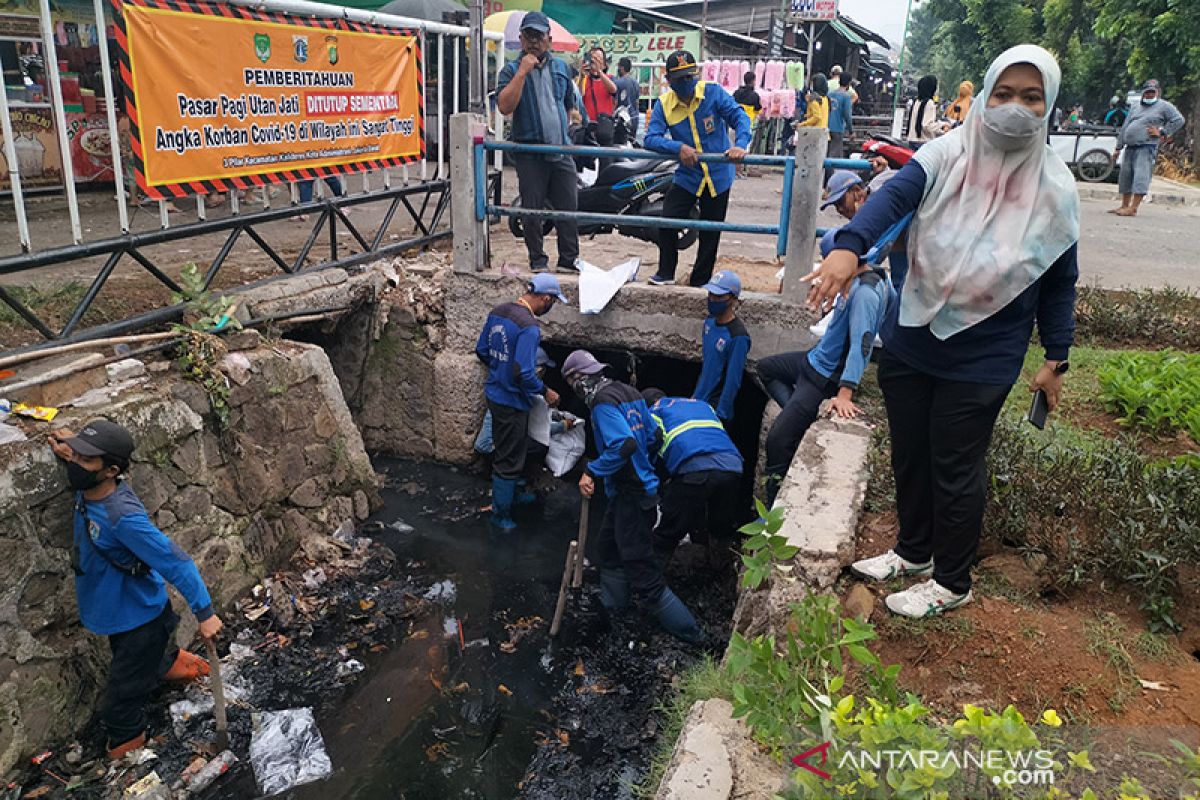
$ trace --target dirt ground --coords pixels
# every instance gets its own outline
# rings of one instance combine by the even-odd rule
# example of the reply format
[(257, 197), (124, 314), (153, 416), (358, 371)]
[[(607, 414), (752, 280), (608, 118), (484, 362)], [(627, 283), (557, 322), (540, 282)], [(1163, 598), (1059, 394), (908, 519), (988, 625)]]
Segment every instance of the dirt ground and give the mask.
[[(1092, 725), (1139, 726), (1200, 726), (1200, 659), (1184, 647), (1182, 637), (1141, 637), (1147, 623), (1135, 600), (1115, 586), (1099, 583), (1062, 595), (1041, 596), (1020, 590), (1009, 577), (1016, 561), (1001, 557), (1015, 552), (991, 552), (976, 571), (975, 601), (945, 617), (927, 621), (905, 621), (890, 614), (882, 602), (883, 595), (913, 581), (869, 587), (878, 598), (872, 618), (880, 634), (878, 653), (883, 662), (904, 664), (900, 682), (944, 714), (958, 714), (964, 702), (1000, 709), (1011, 702), (1031, 720), (1048, 708), (1056, 709), (1068, 722)], [(897, 526), (893, 512), (866, 513), (859, 527), (857, 553), (860, 558), (880, 554), (894, 544)], [(1191, 594), (1180, 607), (1196, 608), (1200, 599), (1200, 586), (1180, 580)]]

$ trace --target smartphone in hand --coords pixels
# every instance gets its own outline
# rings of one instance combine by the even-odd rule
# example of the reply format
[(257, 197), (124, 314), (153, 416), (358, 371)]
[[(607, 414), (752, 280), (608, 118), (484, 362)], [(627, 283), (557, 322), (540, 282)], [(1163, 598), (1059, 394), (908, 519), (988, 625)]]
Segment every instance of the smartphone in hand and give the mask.
[(1033, 425), (1040, 430), (1044, 429), (1049, 410), (1047, 397), (1044, 390), (1038, 389), (1034, 394), (1030, 410), (1028, 416), (1028, 421)]

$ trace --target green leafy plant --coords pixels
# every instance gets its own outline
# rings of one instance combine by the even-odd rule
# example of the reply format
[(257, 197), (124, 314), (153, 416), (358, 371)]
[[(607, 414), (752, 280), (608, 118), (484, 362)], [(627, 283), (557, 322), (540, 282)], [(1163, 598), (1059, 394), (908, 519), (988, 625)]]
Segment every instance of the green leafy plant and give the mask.
[(779, 505), (768, 511), (763, 503), (755, 499), (759, 519), (742, 527), (740, 531), (748, 536), (743, 545), (742, 561), (744, 566), (741, 581), (744, 588), (753, 590), (759, 588), (769, 577), (773, 568), (785, 572), (790, 571), (791, 566), (783, 563), (793, 558), (800, 549), (789, 544), (786, 537), (778, 535), (785, 518), (785, 508)]
[(218, 369), (217, 365), (227, 352), (224, 343), (215, 335), (192, 330), (184, 330), (177, 363), (184, 376), (200, 385), (208, 395), (210, 405), (219, 427), (223, 430), (228, 427), (231, 415), (229, 382), (225, 375)]
[(1153, 352), (1130, 352), (1117, 354), (1098, 370), (1101, 398), (1107, 408), (1120, 415), (1120, 422), (1145, 428), (1153, 432), (1171, 434), (1179, 430), (1187, 432), (1195, 441), (1200, 442), (1200, 354), (1189, 354), (1170, 349)]
[(1200, 349), (1200, 298), (1193, 293), (1169, 287), (1158, 289), (1128, 289), (1116, 291), (1081, 285), (1078, 289), (1076, 308), (1077, 335), (1082, 341), (1099, 344), (1129, 346), (1134, 345), (1169, 346), (1187, 349)]
[(232, 298), (225, 296), (215, 296), (207, 285), (205, 276), (194, 262), (182, 266), (179, 283), (181, 292), (171, 294), (172, 303), (184, 303), (187, 307), (184, 316), (184, 324), (173, 326), (175, 330), (208, 332), (220, 328), (241, 329), (241, 324), (232, 316), (237, 304)]

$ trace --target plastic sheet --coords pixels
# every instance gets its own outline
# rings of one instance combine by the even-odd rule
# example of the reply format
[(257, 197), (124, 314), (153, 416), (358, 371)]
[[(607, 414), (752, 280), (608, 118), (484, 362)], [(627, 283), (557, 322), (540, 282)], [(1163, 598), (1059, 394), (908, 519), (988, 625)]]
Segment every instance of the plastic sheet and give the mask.
[(332, 773), (332, 766), (311, 708), (298, 708), (279, 711), (255, 713), (253, 717), (253, 730), (249, 751), (249, 756), (256, 779), (264, 795), (275, 795), (297, 786), (326, 778)]
[(604, 270), (581, 259), (578, 263), (580, 274), (579, 289), (581, 314), (596, 314), (601, 312), (624, 284), (635, 279), (640, 265), (640, 258), (633, 258), (608, 270)]

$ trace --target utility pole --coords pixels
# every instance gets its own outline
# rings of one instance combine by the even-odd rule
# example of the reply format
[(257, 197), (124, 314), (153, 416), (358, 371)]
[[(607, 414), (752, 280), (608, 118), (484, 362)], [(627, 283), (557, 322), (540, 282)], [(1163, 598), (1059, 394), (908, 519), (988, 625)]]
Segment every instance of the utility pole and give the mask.
[(706, 59), (708, 27), (707, 21), (708, 17), (708, 0), (703, 0), (702, 9), (700, 50), (699, 59), (702, 60)]
[(900, 137), (902, 130), (902, 120), (901, 113), (898, 107), (898, 101), (902, 83), (905, 55), (907, 47), (907, 37), (912, 7), (912, 0), (908, 0), (904, 27), (902, 35), (901, 50), (897, 70), (893, 82), (893, 127), (892, 136)]
[(813, 61), (815, 49), (815, 36), (816, 22), (809, 22), (808, 27), (808, 48), (806, 62), (805, 81), (811, 80), (813, 72)]
[(484, 98), (486, 83), (487, 60), (483, 26), (483, 0), (471, 0), (469, 21), (470, 35), (470, 56), (468, 60), (469, 82), (469, 113), (480, 115), (485, 114), (485, 102)]

